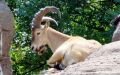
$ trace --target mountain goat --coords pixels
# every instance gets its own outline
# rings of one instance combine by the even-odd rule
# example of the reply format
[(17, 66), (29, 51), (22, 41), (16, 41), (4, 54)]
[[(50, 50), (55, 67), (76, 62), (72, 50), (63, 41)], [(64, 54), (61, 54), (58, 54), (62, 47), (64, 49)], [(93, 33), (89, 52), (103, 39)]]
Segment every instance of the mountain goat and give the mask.
[(56, 21), (53, 19), (49, 17), (45, 17), (46, 14), (50, 12), (58, 13), (56, 12), (58, 12), (60, 16), (60, 12), (57, 7), (52, 6), (48, 6), (44, 8), (43, 8), (37, 13), (36, 13), (34, 18), (33, 19), (31, 25), (32, 23), (32, 42), (31, 46), (33, 50), (41, 54), (45, 51), (46, 47), (47, 44), (51, 49), (53, 53), (53, 54), (47, 62), (47, 64), (51, 66), (52, 67), (53, 67), (57, 64), (61, 64), (64, 65), (59, 67), (62, 69), (64, 69), (66, 66), (77, 63), (77, 62), (84, 61), (85, 58), (90, 54), (100, 47), (101, 47), (101, 44), (98, 42), (94, 40), (86, 40), (85, 38), (78, 36), (70, 36), (62, 33), (48, 26), (52, 23), (50, 22), (53, 22), (58, 25)]

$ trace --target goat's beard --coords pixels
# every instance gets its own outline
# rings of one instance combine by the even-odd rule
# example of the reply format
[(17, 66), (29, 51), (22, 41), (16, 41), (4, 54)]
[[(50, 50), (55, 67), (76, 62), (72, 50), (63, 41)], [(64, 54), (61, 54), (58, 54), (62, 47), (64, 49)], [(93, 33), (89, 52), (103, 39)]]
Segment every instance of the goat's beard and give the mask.
[(48, 47), (44, 46), (43, 47), (39, 49), (38, 54), (41, 55), (45, 52), (46, 52), (47, 48)]

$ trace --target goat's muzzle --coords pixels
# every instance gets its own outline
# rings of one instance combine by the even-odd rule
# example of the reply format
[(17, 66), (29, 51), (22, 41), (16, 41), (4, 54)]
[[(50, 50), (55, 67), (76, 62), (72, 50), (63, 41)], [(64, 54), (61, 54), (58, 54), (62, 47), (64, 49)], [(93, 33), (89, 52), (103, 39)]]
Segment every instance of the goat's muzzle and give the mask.
[(33, 50), (39, 54), (40, 55), (44, 53), (46, 51), (47, 47), (46, 45), (43, 45), (39, 47), (34, 49), (34, 47), (32, 47), (32, 51)]

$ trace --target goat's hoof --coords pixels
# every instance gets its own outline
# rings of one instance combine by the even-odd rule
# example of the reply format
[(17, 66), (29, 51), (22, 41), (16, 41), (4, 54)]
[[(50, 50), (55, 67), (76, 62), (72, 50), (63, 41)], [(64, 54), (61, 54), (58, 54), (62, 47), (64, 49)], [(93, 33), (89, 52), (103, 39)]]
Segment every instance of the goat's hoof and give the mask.
[(66, 67), (62, 64), (57, 64), (53, 66), (55, 67), (53, 68), (56, 68), (58, 70), (64, 70), (65, 68)]
[(60, 64), (56, 64), (55, 66), (54, 64), (54, 68), (58, 70), (63, 70), (60, 68)]

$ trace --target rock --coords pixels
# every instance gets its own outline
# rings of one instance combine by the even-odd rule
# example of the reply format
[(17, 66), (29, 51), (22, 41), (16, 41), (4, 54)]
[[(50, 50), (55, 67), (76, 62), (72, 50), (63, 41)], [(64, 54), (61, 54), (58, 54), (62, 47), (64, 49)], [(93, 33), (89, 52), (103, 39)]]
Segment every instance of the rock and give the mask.
[(115, 28), (115, 30), (112, 37), (112, 41), (116, 41), (120, 40), (120, 15), (116, 16), (111, 22), (112, 24)]
[(58, 75), (59, 74), (61, 70), (58, 70), (54, 68), (51, 68), (47, 70), (42, 70), (44, 71), (40, 72), (40, 75), (56, 75), (57, 74)]
[(9, 8), (5, 2), (5, 0), (0, 0), (0, 57), (2, 57), (0, 63), (0, 71), (2, 68), (2, 72), (1, 70), (0, 75), (14, 75), (12, 73), (12, 69), (11, 60), (9, 55), (9, 51), (11, 44), (12, 38), (13, 40), (14, 30), (14, 17), (12, 13)]

